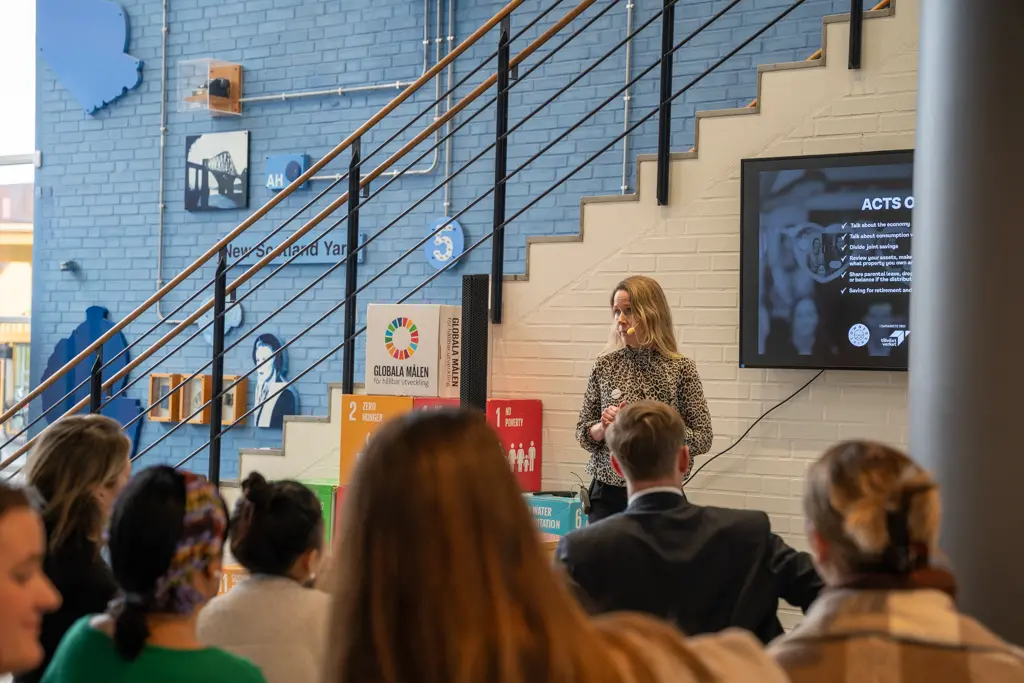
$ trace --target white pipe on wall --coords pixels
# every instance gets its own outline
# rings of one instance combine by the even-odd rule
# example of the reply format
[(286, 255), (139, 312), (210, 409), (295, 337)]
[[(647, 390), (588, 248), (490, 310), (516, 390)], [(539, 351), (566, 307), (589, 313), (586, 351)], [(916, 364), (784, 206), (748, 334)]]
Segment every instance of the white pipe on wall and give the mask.
[[(623, 94), (624, 106), (624, 121), (623, 128), (625, 132), (629, 130), (630, 118), (630, 103), (631, 97), (629, 84), (631, 79), (632, 40), (628, 40), (626, 45), (625, 62), (625, 76), (626, 88)], [(628, 131), (623, 137), (621, 194), (627, 194), (629, 189), (628, 184), (629, 138)], [(634, 0), (628, 0), (626, 7), (627, 16), (626, 21), (626, 37), (633, 32), (633, 20)]]
[[(157, 256), (156, 275), (156, 291), (160, 290), (164, 284), (162, 277), (163, 265), (163, 239), (166, 207), (165, 202), (165, 162), (167, 127), (166, 101), (167, 97), (167, 38), (169, 30), (168, 17), (168, 0), (162, 0), (162, 43), (160, 105), (159, 155), (158, 194)], [(166, 324), (177, 325), (183, 321), (177, 320), (165, 320), (161, 308), (161, 300), (157, 299), (156, 308), (157, 317)]]
[[(445, 124), (445, 133), (447, 137), (445, 145), (445, 161), (444, 172), (446, 180), (450, 178), (452, 158), (452, 141), (451, 131), (453, 122), (451, 118)], [(454, 40), (454, 0), (448, 0), (448, 16), (447, 55), (451, 52)], [(445, 108), (446, 113), (451, 110), (454, 60), (447, 67), (447, 93)], [(449, 217), (451, 208), (451, 183), (449, 179), (444, 186), (443, 212), (445, 217)]]

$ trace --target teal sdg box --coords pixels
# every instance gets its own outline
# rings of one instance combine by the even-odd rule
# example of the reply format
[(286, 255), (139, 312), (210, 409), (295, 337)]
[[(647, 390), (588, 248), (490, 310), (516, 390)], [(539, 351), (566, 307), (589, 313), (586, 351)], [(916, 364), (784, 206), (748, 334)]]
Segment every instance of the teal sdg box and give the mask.
[(583, 512), (581, 500), (570, 492), (560, 493), (525, 494), (524, 498), (541, 533), (562, 536), (586, 525), (587, 517)]

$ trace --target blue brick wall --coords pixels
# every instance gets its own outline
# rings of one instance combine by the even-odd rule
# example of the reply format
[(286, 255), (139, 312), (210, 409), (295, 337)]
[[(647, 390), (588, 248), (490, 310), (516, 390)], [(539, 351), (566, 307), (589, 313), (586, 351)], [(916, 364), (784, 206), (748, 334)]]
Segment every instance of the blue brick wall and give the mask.
[[(262, 186), (266, 155), (303, 151), (318, 159), (389, 100), (390, 91), (245, 105), (243, 117), (214, 119), (200, 113), (181, 112), (176, 101), (178, 61), (210, 56), (243, 63), (245, 96), (415, 79), (421, 66), (424, 4), (399, 0), (171, 0), (169, 15), (165, 226), (163, 280), (169, 280), (248, 214), (241, 212), (190, 214), (183, 209), (185, 136), (214, 131), (249, 130), (251, 135), (250, 191), (253, 210), (271, 196)], [(82, 321), (87, 305), (102, 304), (118, 321), (155, 291), (159, 178), (161, 3), (153, 0), (122, 0), (131, 22), (130, 53), (145, 61), (143, 84), (94, 116), (86, 116), (44, 62), (37, 69), (37, 144), (45, 163), (37, 172), (33, 347), (33, 377), (37, 382), (53, 345)], [(694, 111), (745, 105), (755, 94), (757, 64), (803, 59), (821, 44), (821, 16), (848, 7), (844, 0), (811, 0), (676, 101), (673, 146), (684, 150), (692, 143)], [(580, 196), (619, 193), (622, 151), (620, 142), (518, 218), (506, 230), (506, 271), (523, 272), (526, 236), (577, 232)], [(623, 85), (625, 58), (622, 49), (510, 136), (509, 170), (515, 169)], [(510, 92), (510, 118), (512, 126), (625, 36), (625, 2), (621, 2)], [(622, 132), (623, 110), (621, 95), (508, 183), (509, 217)], [(746, 0), (675, 55), (675, 86), (680, 88), (782, 10), (789, 0)], [(366, 283), (424, 235), (429, 222), (444, 212), (440, 190), (368, 248), (359, 281)], [(245, 301), (245, 323), (227, 339), (231, 344), (324, 270), (324, 266), (290, 266)], [(440, 182), (443, 157), (434, 173), (399, 179), (363, 208), (362, 231), (374, 233)], [(266, 325), (265, 329), (288, 341), (343, 297), (341, 268)], [(360, 324), (368, 301), (395, 301), (432, 273), (418, 254), (381, 275), (359, 300)], [(343, 317), (339, 311), (292, 346), (287, 359), (292, 377), (340, 342)], [(484, 243), (457, 269), (438, 278), (413, 301), (458, 302), (461, 274), (489, 270), (489, 243)], [(341, 380), (340, 353), (298, 382), (302, 414), (327, 414), (326, 382)], [(494, 140), (494, 107), (474, 119), (453, 140), (453, 168), (458, 169)], [(493, 182), (493, 154), (487, 153), (452, 182), (452, 212), (462, 211)], [(433, 100), (434, 87), (425, 87), (363, 139), (364, 156)], [(224, 477), (236, 475), (239, 446), (279, 446), (280, 432), (242, 427), (225, 437)], [(145, 462), (175, 462), (206, 441), (207, 428), (187, 424), (162, 443)], [(500, 1), (456, 2), (455, 38), (460, 42), (500, 8)], [(677, 6), (677, 41), (725, 5), (722, 0), (684, 1)], [(162, 372), (191, 372), (209, 358), (210, 347), (199, 337), (158, 367)], [(657, 21), (634, 41), (634, 76), (655, 61), (661, 38)], [(471, 245), (490, 229), (491, 203), (489, 197), (459, 217)], [(632, 121), (637, 121), (657, 103), (657, 67), (633, 90)], [(635, 154), (655, 151), (656, 126), (653, 119), (630, 138), (629, 186), (632, 190)], [(457, 61), (456, 80), (495, 49), (498, 34), (494, 31)], [(214, 274), (211, 261), (162, 304), (165, 314)], [(251, 368), (251, 336), (228, 354), (227, 372), (244, 373)], [(279, 223), (326, 186), (318, 181), (311, 192), (295, 194), (270, 215)], [(572, 6), (568, 1), (512, 45), (514, 54)], [(513, 15), (513, 31), (518, 31), (547, 4), (529, 0)], [(152, 309), (126, 330), (132, 342), (158, 321)], [(637, 27), (660, 8), (660, 0), (639, 0), (635, 11)], [(171, 427), (147, 421), (141, 444), (151, 444)], [(523, 63), (522, 74), (569, 35), (567, 31)], [(571, 26), (577, 28), (608, 4), (601, 0)], [(81, 264), (78, 275), (59, 271), (59, 263), (70, 259)], [(377, 162), (411, 137), (408, 133), (373, 159)], [(144, 400), (147, 386), (143, 376), (130, 394)], [(328, 168), (335, 173), (347, 169), (347, 152)], [(165, 324), (138, 346), (140, 350), (171, 328)], [(484, 70), (456, 93), (463, 96), (484, 77)], [(200, 471), (207, 467), (205, 452), (191, 463)], [(462, 122), (481, 105), (473, 103), (455, 121)], [(265, 276), (260, 275), (239, 290), (244, 293)], [(363, 374), (359, 341), (357, 379)], [(344, 240), (343, 226), (333, 236)]]

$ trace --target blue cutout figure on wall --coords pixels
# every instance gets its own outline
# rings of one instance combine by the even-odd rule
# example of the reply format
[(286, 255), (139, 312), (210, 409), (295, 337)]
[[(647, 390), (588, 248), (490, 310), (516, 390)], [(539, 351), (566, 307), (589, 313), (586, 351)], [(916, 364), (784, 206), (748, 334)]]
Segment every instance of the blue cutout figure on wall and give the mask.
[(37, 39), (39, 52), (54, 71), (61, 82), (72, 94), (87, 113), (92, 114), (138, 85), (142, 79), (142, 61), (128, 55), (129, 28), (127, 15), (122, 7), (109, 0), (37, 0)]
[[(108, 319), (108, 309), (94, 305), (86, 310), (86, 320), (75, 329), (69, 337), (59, 340), (48, 360), (43, 376), (44, 381), (114, 326)], [(42, 405), (44, 410), (48, 409), (90, 376), (95, 356), (90, 356), (76, 366), (42, 394)], [(129, 354), (125, 353), (111, 362), (128, 345), (125, 336), (119, 333), (107, 341), (102, 348), (104, 363), (111, 363), (103, 372), (104, 382), (125, 367), (129, 361)], [(107, 404), (101, 411), (103, 415), (110, 417), (125, 425), (143, 412), (140, 401), (122, 395)], [(47, 414), (47, 421), (52, 422), (69, 410), (79, 401), (89, 396), (90, 384), (86, 383)], [(132, 442), (132, 456), (137, 450), (143, 419), (138, 419), (126, 432)], [(114, 384), (103, 396), (108, 396), (124, 387), (128, 380), (127, 376)]]
[(252, 355), (254, 363), (258, 364), (256, 372), (256, 389), (254, 407), (258, 405), (276, 392), (281, 391), (255, 411), (255, 423), (258, 428), (282, 428), (284, 416), (297, 414), (298, 408), (298, 396), (291, 387), (282, 389), (287, 381), (285, 377), (285, 353), (280, 353), (269, 360), (272, 354), (282, 347), (281, 343), (273, 334), (261, 334), (254, 342)]

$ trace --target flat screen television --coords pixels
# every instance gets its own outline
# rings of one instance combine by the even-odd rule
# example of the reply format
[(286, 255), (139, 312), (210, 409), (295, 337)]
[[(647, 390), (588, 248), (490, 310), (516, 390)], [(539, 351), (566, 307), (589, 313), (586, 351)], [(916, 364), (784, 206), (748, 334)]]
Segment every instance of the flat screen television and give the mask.
[(839, 155), (745, 159), (742, 163), (740, 334), (740, 367), (782, 368), (906, 370), (909, 350), (908, 320), (912, 264), (911, 259), (913, 151), (896, 151)]

